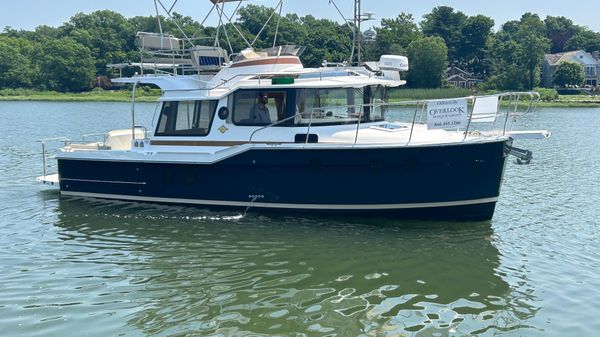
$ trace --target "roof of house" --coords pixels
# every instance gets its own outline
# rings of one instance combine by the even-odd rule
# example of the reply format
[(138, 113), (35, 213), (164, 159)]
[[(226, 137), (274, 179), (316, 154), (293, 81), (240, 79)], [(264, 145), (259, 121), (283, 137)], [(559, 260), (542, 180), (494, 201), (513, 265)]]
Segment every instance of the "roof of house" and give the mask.
[(592, 55), (588, 53), (583, 50), (577, 50), (575, 51), (571, 51), (562, 53), (552, 54), (546, 54), (545, 53), (544, 58), (548, 63), (549, 65), (553, 66), (568, 60), (573, 60), (573, 58), (577, 55), (581, 53), (588, 55), (591, 59), (593, 59)]
[(469, 79), (462, 76), (458, 74), (455, 74), (447, 78), (447, 81), (469, 81)]
[(446, 73), (455, 74), (463, 74), (468, 76), (472, 76), (472, 74), (456, 66), (452, 65), (446, 69)]

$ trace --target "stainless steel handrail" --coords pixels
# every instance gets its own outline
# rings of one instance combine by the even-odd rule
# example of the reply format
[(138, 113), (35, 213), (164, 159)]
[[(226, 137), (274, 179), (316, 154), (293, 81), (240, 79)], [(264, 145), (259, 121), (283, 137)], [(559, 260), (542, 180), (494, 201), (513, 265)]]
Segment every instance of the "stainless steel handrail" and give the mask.
[[(314, 117), (316, 113), (321, 113), (325, 110), (340, 109), (353, 109), (361, 112), (356, 119), (357, 123), (354, 139), (354, 144), (357, 143), (361, 122), (363, 122), (364, 110), (365, 107), (375, 107), (414, 106), (414, 109), (408, 141), (405, 145), (409, 145), (412, 139), (417, 118), (418, 115), (422, 115), (425, 111), (427, 102), (444, 99), (436, 99), (434, 100), (417, 100), (405, 101), (381, 104), (382, 103), (345, 105), (339, 105), (316, 108), (298, 113), (281, 120), (262, 127), (253, 131), (250, 136), (249, 143), (253, 143), (252, 139), (257, 132), (299, 117), (306, 118), (306, 114), (309, 114), (309, 121), (307, 127), (306, 138), (305, 143), (308, 143), (310, 131), (314, 122)], [(520, 115), (522, 116), (536, 109), (539, 102), (540, 96), (537, 92), (510, 92), (493, 95), (461, 97), (456, 99), (468, 99), (473, 106), (478, 98), (495, 96), (498, 97), (498, 107), (502, 106), (506, 98), (508, 98), (507, 108), (505, 114), (504, 124), (502, 130), (502, 134), (505, 135), (509, 116), (517, 117), (519, 104), (522, 96), (528, 96), (529, 100), (525, 112)], [(472, 111), (468, 116), (467, 125), (465, 129), (463, 141), (467, 138), (471, 124), (474, 118)], [(502, 115), (498, 109), (498, 116)]]
[[(109, 135), (111, 131), (107, 131), (109, 132), (90, 133), (86, 134), (82, 134), (82, 138), (81, 141), (76, 141), (70, 140), (68, 141), (72, 144), (84, 144), (88, 143), (89, 139), (86, 138), (95, 137), (102, 137), (101, 143), (106, 144)], [(146, 127), (138, 125), (133, 127), (133, 130), (141, 129), (143, 132), (143, 138), (138, 140), (144, 140), (148, 139), (148, 131)], [(132, 134), (132, 141), (137, 139)], [(132, 131), (135, 135), (135, 131), (129, 130)]]
[[(255, 77), (259, 82), (265, 78), (269, 79), (273, 76), (295, 76), (303, 74), (309, 74), (316, 73), (320, 74), (321, 77), (323, 73), (328, 73), (328, 71), (308, 72), (286, 72), (285, 74), (279, 73), (243, 73), (234, 75), (226, 79), (221, 79), (221, 83), (211, 87), (201, 88), (193, 88), (171, 89), (162, 90), (165, 92), (175, 91), (180, 92), (188, 92), (195, 91), (212, 90), (217, 89), (232, 81), (234, 79), (240, 77), (248, 77), (250, 78)], [(197, 79), (194, 80), (205, 83), (212, 83), (214, 82)]]
[[(416, 119), (417, 114), (419, 110), (419, 105), (418, 103), (415, 107), (415, 111), (413, 115), (413, 119), (411, 124), (411, 128), (408, 141), (407, 142), (405, 145), (405, 146), (409, 145), (412, 139), (412, 136), (414, 131), (414, 127)], [(425, 104), (423, 103), (425, 102), (421, 103), (421, 113), (422, 115), (424, 108), (425, 110)]]
[(83, 134), (82, 137), (82, 143), (86, 143), (87, 142), (86, 138), (93, 137), (100, 137), (100, 135), (103, 139), (102, 138), (102, 143), (105, 144), (107, 139), (108, 133), (92, 133), (88, 134)]
[[(313, 117), (316, 112), (321, 113), (323, 109), (344, 107), (346, 106), (330, 106), (332, 107), (314, 108), (309, 111), (304, 111), (293, 115), (278, 121), (262, 127), (255, 130), (251, 133), (248, 144), (252, 144), (252, 139), (256, 133), (263, 130), (283, 123), (290, 120), (298, 117), (303, 118), (308, 112), (309, 116), (309, 122), (307, 126), (305, 144), (307, 144), (309, 140), (309, 136), (313, 121)], [(379, 103), (377, 104), (372, 104), (350, 105), (347, 107), (359, 107), (361, 108), (369, 106), (382, 106), (384, 105)], [(357, 139), (358, 130), (360, 126), (360, 122), (362, 113), (356, 119), (358, 120), (357, 127), (357, 132), (354, 143), (356, 143)]]
[(270, 124), (266, 125), (255, 130), (250, 135), (248, 143), (251, 144), (252, 144), (252, 139), (254, 135), (258, 132), (276, 125), (282, 124), (282, 123), (292, 119), (295, 118), (301, 114), (298, 113), (283, 119)]
[(43, 174), (43, 176), (47, 176), (47, 167), (48, 167), (46, 163), (46, 143), (53, 142), (63, 142), (63, 144), (67, 145), (70, 141), (68, 138), (64, 137), (54, 137), (52, 138), (46, 138), (37, 140), (37, 142), (41, 143), (42, 151)]

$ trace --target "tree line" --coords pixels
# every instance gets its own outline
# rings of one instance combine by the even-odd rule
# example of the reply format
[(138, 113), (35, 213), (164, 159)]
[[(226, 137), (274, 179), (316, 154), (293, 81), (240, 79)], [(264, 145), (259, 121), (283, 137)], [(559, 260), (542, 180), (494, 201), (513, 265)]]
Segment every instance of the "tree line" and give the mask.
[[(444, 74), (448, 65), (454, 65), (484, 80), (484, 89), (510, 90), (525, 90), (539, 86), (543, 53), (556, 53), (582, 49), (589, 52), (600, 50), (600, 34), (577, 24), (565, 17), (548, 17), (541, 19), (537, 14), (525, 13), (520, 19), (504, 23), (498, 31), (494, 31), (495, 22), (492, 18), (482, 15), (469, 16), (448, 6), (434, 7), (419, 23), (411, 14), (401, 13), (395, 18), (381, 20), (374, 41), (365, 41), (362, 45), (363, 59), (376, 60), (383, 54), (407, 54), (411, 67), (406, 76), (410, 87), (434, 88), (444, 86)], [(89, 14), (79, 13), (59, 27), (39, 26), (32, 31), (14, 29), (6, 26), (0, 36), (0, 88), (28, 88), (66, 92), (77, 92), (91, 89), (99, 76), (110, 75), (105, 65), (113, 63), (136, 62), (140, 55), (135, 42), (135, 33), (139, 31), (159, 32), (158, 22), (154, 16), (139, 16), (128, 18), (110, 10), (101, 10)], [(277, 30), (277, 44), (294, 44), (307, 46), (301, 58), (306, 67), (319, 66), (323, 60), (340, 62), (349, 60), (352, 48), (353, 26), (327, 19), (318, 19), (311, 15), (301, 16), (291, 13), (280, 17), (275, 13), (272, 22), (279, 20), (279, 27), (271, 25), (261, 29), (272, 13), (272, 8), (254, 5), (248, 5), (240, 10), (235, 23), (229, 23), (222, 28), (202, 26), (192, 18), (174, 12), (170, 20), (162, 20), (163, 30), (181, 38), (186, 37), (193, 38), (199, 44), (215, 44), (214, 37), (219, 33), (216, 43), (228, 50), (238, 51), (247, 47), (247, 41), (255, 41), (256, 49), (271, 47)]]

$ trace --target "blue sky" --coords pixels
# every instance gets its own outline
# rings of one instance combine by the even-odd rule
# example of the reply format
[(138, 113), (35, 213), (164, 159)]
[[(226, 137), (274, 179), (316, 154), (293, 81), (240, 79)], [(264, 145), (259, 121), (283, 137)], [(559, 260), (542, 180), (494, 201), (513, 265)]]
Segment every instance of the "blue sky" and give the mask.
[[(586, 26), (595, 31), (600, 32), (600, 0), (581, 0), (572, 2), (559, 0), (505, 0), (497, 1), (481, 0), (477, 1), (459, 0), (448, 1), (422, 0), (362, 0), (362, 10), (375, 12), (376, 21), (364, 23), (364, 27), (376, 25), (379, 19), (397, 16), (401, 12), (411, 13), (418, 21), (435, 6), (448, 5), (469, 15), (483, 14), (492, 17), (496, 22), (497, 27), (508, 20), (518, 19), (523, 12), (530, 11), (539, 14), (543, 19), (548, 15), (569, 17), (577, 24)], [(153, 0), (3, 0), (0, 9), (0, 30), (9, 25), (14, 28), (31, 30), (40, 25), (57, 26), (66, 21), (74, 14), (80, 12), (88, 13), (100, 9), (109, 9), (120, 13), (128, 17), (138, 15), (150, 15), (154, 13)], [(340, 16), (332, 5), (328, 5), (328, 0), (284, 0), (284, 12), (294, 12), (302, 15), (311, 14), (320, 18), (325, 17), (340, 21)], [(191, 16), (197, 20), (202, 20), (212, 5), (208, 0), (179, 0), (176, 5), (177, 12)], [(353, 0), (335, 0), (345, 16), (352, 17)], [(276, 0), (253, 0), (252, 3), (272, 6), (276, 5)], [(173, 0), (162, 0), (166, 7), (172, 4)], [(210, 25), (216, 25), (216, 20), (206, 22)]]

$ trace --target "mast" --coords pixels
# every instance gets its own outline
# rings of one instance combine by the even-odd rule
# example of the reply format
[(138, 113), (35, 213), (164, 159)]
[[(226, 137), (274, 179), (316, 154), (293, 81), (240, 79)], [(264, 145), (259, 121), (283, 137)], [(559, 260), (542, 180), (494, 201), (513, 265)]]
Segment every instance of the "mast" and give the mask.
[(353, 36), (354, 41), (353, 42), (353, 48), (357, 48), (356, 49), (357, 60), (359, 67), (361, 63), (361, 54), (362, 36), (361, 23), (364, 21), (373, 20), (374, 12), (367, 12), (363, 13), (361, 10), (361, 0), (354, 0), (354, 6), (353, 27), (354, 31)]
[(354, 25), (356, 32), (354, 35), (356, 48), (357, 48), (357, 58), (358, 64), (360, 67), (361, 59), (361, 35), (362, 37), (361, 28), (361, 0), (354, 0)]

